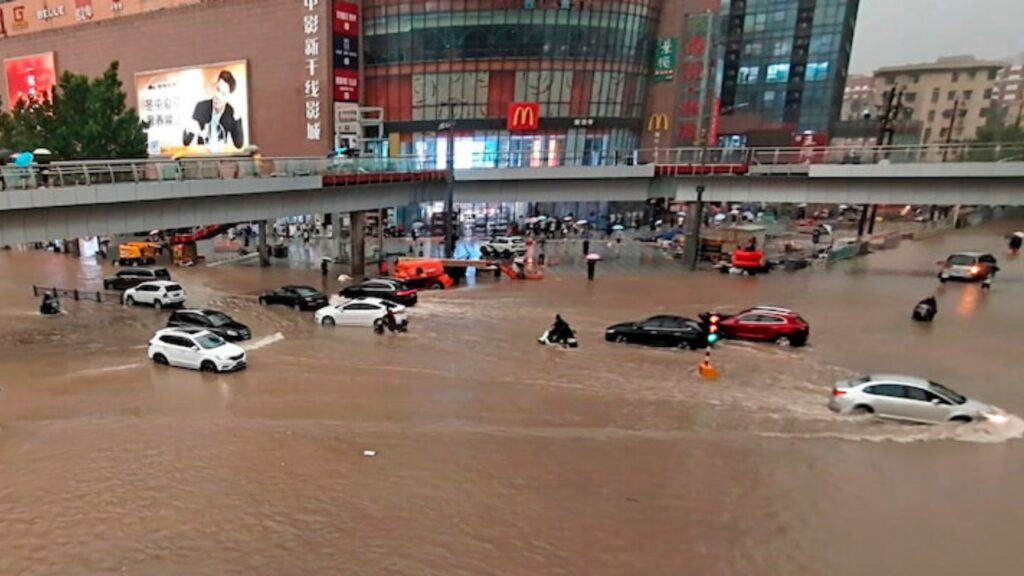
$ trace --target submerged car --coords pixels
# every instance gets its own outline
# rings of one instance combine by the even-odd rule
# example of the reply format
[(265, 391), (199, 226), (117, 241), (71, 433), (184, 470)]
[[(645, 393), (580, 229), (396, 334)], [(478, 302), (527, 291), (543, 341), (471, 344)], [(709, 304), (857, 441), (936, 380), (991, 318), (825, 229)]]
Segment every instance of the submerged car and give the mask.
[(171, 277), (168, 271), (164, 268), (128, 268), (130, 269), (119, 270), (115, 275), (105, 278), (103, 282), (103, 286), (105, 290), (126, 290), (145, 282), (163, 280), (170, 281)]
[(997, 260), (992, 254), (980, 252), (961, 252), (949, 256), (942, 266), (938, 276), (941, 283), (950, 280), (977, 281), (983, 280), (998, 271)]
[(769, 306), (757, 306), (733, 315), (721, 315), (721, 330), (724, 337), (730, 339), (772, 342), (778, 345), (797, 347), (807, 345), (810, 329), (809, 324), (797, 313), (789, 309)]
[(659, 315), (637, 322), (627, 322), (614, 325), (606, 329), (605, 340), (610, 342), (631, 343), (655, 346), (667, 346), (696, 349), (702, 347), (706, 341), (706, 334), (698, 321), (683, 317), (666, 315)]
[(1002, 411), (989, 405), (966, 397), (939, 383), (918, 377), (892, 374), (874, 374), (837, 382), (832, 391), (829, 408), (843, 414), (873, 414), (879, 417), (918, 423), (969, 422), (984, 420), (1005, 421), (1006, 417)]
[(165, 328), (157, 332), (149, 343), (148, 356), (156, 364), (187, 368), (208, 372), (224, 372), (240, 370), (246, 367), (247, 358), (245, 350), (238, 346), (227, 342), (215, 334), (206, 330), (196, 329)]
[(405, 314), (406, 306), (378, 298), (358, 298), (336, 305), (322, 308), (315, 313), (315, 323), (325, 326), (373, 326), (375, 321), (384, 317), (389, 309), (395, 316), (398, 325), (407, 325), (408, 321)]
[(217, 335), (229, 341), (236, 341), (247, 340), (251, 338), (251, 330), (246, 326), (238, 322), (229, 316), (219, 311), (207, 309), (183, 309), (174, 311), (169, 318), (167, 324), (168, 328), (185, 328), (204, 329)]
[(259, 298), (259, 304), (264, 305), (270, 305), (274, 304), (290, 306), (297, 310), (305, 311), (316, 310), (328, 305), (328, 300), (326, 296), (317, 290), (308, 286), (290, 285), (262, 294)]
[(418, 299), (417, 291), (402, 281), (390, 278), (372, 278), (358, 284), (346, 287), (339, 291), (339, 295), (347, 299), (362, 297), (373, 297), (391, 301), (407, 306), (414, 306)]
[(159, 309), (168, 306), (184, 305), (188, 294), (181, 286), (173, 281), (158, 281), (144, 282), (132, 288), (127, 289), (123, 294), (123, 304), (130, 306), (137, 304), (147, 304)]

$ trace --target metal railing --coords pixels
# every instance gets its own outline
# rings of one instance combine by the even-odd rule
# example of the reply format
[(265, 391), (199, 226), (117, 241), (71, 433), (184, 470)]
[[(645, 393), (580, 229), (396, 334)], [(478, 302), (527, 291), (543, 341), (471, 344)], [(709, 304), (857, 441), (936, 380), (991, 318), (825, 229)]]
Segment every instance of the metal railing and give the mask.
[(1024, 161), (1024, 144), (998, 144), (953, 143), (949, 144), (874, 146), (771, 147), (745, 148), (696, 148), (646, 149), (635, 152), (640, 162), (664, 165), (697, 164), (791, 165), (834, 164), (915, 163), (968, 162), (1005, 162)]
[[(445, 171), (445, 160), (430, 156), (404, 156), (400, 157), (317, 158), (305, 157), (226, 157), (92, 161), (65, 161), (21, 167), (10, 165), (0, 167), (4, 189), (29, 189), (41, 187), (65, 187), (98, 184), (311, 176), (332, 177), (329, 183), (383, 183), (410, 179), (418, 175), (433, 177)], [(828, 164), (929, 163), (948, 162), (1024, 162), (1024, 145), (975, 144), (955, 143), (906, 146), (731, 148), (675, 148), (546, 153), (534, 152), (484, 152), (456, 158), (456, 170), (468, 169), (632, 166), (654, 164), (660, 166), (764, 166), (793, 167), (792, 174), (806, 173), (807, 165)]]
[(429, 173), (434, 171), (423, 159), (416, 157), (381, 158), (377, 157), (336, 158), (280, 157), (271, 158), (253, 157), (213, 157), (209, 158), (80, 161), (63, 161), (19, 167), (12, 165), (3, 166), (0, 171), (5, 189), (27, 189), (43, 187), (64, 187), (103, 184), (256, 178), (299, 177), (304, 176), (343, 176)]

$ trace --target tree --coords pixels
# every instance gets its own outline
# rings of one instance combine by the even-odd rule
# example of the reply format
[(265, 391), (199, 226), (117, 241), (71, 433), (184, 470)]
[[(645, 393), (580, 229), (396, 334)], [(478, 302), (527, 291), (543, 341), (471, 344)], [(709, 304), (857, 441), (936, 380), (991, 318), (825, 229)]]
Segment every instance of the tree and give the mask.
[(118, 75), (119, 63), (115, 60), (102, 75), (94, 79), (67, 71), (61, 76), (53, 94), (48, 97), (17, 102), (10, 113), (0, 113), (0, 145), (18, 151), (43, 147), (52, 151), (55, 158), (68, 160), (137, 158), (146, 156), (146, 139), (145, 128), (135, 110), (127, 107), (125, 93)]
[(1016, 124), (1010, 125), (1000, 125), (987, 126), (979, 129), (972, 144), (979, 146), (968, 153), (968, 159), (975, 161), (996, 161), (1024, 157), (1024, 128)]

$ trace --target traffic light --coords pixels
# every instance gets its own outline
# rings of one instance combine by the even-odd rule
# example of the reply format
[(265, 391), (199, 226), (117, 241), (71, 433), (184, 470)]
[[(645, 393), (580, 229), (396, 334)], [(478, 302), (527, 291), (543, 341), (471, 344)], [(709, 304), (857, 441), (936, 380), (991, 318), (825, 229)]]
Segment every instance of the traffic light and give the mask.
[(719, 324), (721, 317), (717, 314), (713, 313), (708, 316), (707, 337), (707, 342), (709, 346), (713, 345), (720, 339), (720, 329)]

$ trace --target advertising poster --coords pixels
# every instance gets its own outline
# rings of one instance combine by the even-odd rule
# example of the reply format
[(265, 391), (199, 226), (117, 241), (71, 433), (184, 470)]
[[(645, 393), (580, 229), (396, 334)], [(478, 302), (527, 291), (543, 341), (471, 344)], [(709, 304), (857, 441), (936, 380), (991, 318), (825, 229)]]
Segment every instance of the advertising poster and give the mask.
[(341, 0), (334, 0), (333, 5), (333, 62), (334, 96), (335, 102), (345, 102), (358, 103), (360, 99), (359, 74), (360, 63), (359, 57), (360, 18), (359, 5)]
[(671, 82), (674, 78), (674, 74), (677, 62), (677, 55), (678, 40), (674, 38), (669, 38), (663, 37), (658, 39), (656, 46), (654, 61), (654, 80), (657, 82)]
[(7, 93), (6, 104), (12, 108), (18, 100), (23, 99), (48, 97), (52, 92), (57, 80), (53, 52), (4, 60), (4, 69), (7, 87)]
[(138, 73), (135, 78), (138, 111), (142, 121), (148, 123), (147, 134), (149, 155), (213, 154), (236, 153), (249, 147), (249, 93), (246, 60), (223, 63)]

